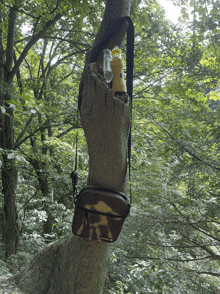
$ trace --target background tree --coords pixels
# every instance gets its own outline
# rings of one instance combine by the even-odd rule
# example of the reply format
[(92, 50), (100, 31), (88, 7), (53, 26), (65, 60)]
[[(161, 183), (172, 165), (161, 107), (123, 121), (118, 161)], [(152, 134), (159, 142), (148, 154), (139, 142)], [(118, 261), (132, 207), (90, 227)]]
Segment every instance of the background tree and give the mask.
[[(2, 175), (2, 183), (4, 198), (5, 224), (4, 232), (5, 238), (5, 244), (6, 248), (5, 253), (6, 258), (10, 255), (16, 253), (18, 238), (17, 210), (16, 205), (17, 170), (14, 157), (7, 154), (11, 151), (15, 149), (14, 143), (13, 110), (14, 106), (10, 101), (12, 97), (12, 85), (16, 74), (19, 74), (19, 67), (27, 55), (30, 49), (42, 36), (49, 28), (61, 18), (61, 15), (57, 6), (51, 19), (45, 19), (45, 15), (41, 16), (37, 16), (34, 10), (32, 17), (37, 19), (32, 36), (27, 43), (18, 59), (19, 60), (14, 59), (14, 55), (16, 35), (16, 26), (18, 25), (16, 21), (19, 8), (23, 5), (20, 2), (12, 4), (12, 6), (2, 3), (1, 4), (2, 17), (1, 18), (1, 31), (2, 29), (0, 44), (4, 51), (5, 59), (3, 56), (3, 61), (1, 64), (2, 77), (1, 84), (5, 90), (2, 94), (1, 109), (1, 147), (4, 151), (2, 155), (3, 162)], [(38, 25), (39, 21), (43, 21), (40, 31)], [(3, 41), (7, 38), (6, 42)], [(6, 44), (4, 49), (4, 43)]]

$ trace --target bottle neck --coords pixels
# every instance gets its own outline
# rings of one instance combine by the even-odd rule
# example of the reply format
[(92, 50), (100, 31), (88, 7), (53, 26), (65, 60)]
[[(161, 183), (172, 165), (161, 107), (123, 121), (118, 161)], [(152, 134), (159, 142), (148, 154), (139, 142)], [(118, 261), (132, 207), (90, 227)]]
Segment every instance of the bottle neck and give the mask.
[(121, 54), (114, 54), (113, 57), (114, 60), (116, 58), (121, 59)]

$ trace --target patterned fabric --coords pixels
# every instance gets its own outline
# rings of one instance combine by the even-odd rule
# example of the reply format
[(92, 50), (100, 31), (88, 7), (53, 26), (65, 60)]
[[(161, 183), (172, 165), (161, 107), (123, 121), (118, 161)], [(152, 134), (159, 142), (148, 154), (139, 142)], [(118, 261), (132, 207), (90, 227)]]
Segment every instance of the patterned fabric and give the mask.
[(73, 216), (72, 230), (73, 234), (92, 240), (107, 242), (115, 242), (119, 235), (124, 221), (129, 212), (130, 207), (126, 197), (123, 193), (98, 188), (90, 187), (84, 187), (77, 196), (74, 217)]

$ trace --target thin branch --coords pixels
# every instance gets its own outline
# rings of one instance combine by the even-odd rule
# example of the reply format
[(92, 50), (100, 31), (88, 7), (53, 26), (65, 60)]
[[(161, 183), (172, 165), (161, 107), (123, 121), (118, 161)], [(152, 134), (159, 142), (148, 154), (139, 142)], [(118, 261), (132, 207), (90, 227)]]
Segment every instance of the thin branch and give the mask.
[(28, 43), (27, 43), (20, 56), (13, 68), (10, 74), (10, 79), (12, 80), (21, 64), (27, 55), (30, 49), (45, 33), (48, 29), (60, 19), (62, 15), (61, 14), (57, 14), (54, 18), (53, 20), (49, 20), (40, 32), (38, 32), (35, 36), (34, 34)]
[(196, 155), (193, 153), (187, 148), (178, 141), (180, 140), (178, 140), (171, 135), (164, 127), (155, 120), (153, 118), (153, 120), (155, 123), (156, 124), (167, 134), (168, 134), (170, 138), (174, 141), (189, 154), (196, 159), (206, 165), (220, 171), (220, 168), (217, 167), (205, 161), (204, 161)]
[(75, 65), (73, 69), (69, 74), (68, 74), (63, 77), (59, 82), (60, 84), (62, 82), (73, 74), (75, 67)]
[(18, 137), (17, 138), (15, 144), (15, 150), (20, 144), (21, 140), (25, 133), (28, 129), (33, 120), (35, 114), (33, 113), (32, 113), (29, 118), (28, 121), (27, 121), (25, 126)]
[(70, 53), (66, 55), (62, 58), (57, 61), (56, 63), (51, 66), (50, 67), (48, 62), (46, 69), (45, 67), (45, 72), (47, 69), (48, 66), (48, 71), (46, 77), (46, 79), (48, 79), (52, 71), (65, 60), (68, 59), (68, 58), (78, 54), (78, 52), (72, 52), (74, 53)]
[(220, 277), (220, 273), (212, 272), (199, 271), (193, 270), (189, 270), (190, 272), (194, 272), (199, 275), (209, 275), (217, 277)]
[[(63, 30), (61, 27), (60, 31), (68, 32), (67, 31), (70, 33), (73, 33), (82, 34), (82, 31), (78, 30), (68, 29), (64, 28)], [(96, 35), (96, 34), (88, 32), (86, 32), (86, 35), (91, 35), (89, 36), (95, 37)]]
[[(171, 245), (173, 244), (169, 245), (165, 245), (159, 244), (152, 242), (136, 242), (138, 245), (139, 243), (153, 246), (156, 246), (160, 248), (174, 248), (178, 249), (179, 248), (181, 249), (185, 248), (183, 249), (196, 248), (201, 248), (201, 246), (199, 245)], [(203, 246), (219, 246), (220, 244), (206, 244)]]
[(195, 258), (183, 259), (172, 257), (168, 258), (164, 257), (163, 258), (159, 257), (155, 257), (143, 255), (139, 256), (126, 256), (126, 258), (133, 259), (140, 259), (157, 260), (162, 260), (178, 262), (185, 262), (183, 263), (187, 262), (198, 261), (208, 259), (212, 258), (210, 256), (206, 256), (199, 258)]
[[(20, 9), (17, 7), (16, 6), (16, 11), (20, 13), (22, 13), (34, 19), (35, 18), (37, 17), (33, 17), (35, 16), (28, 13), (22, 9)], [(2, 0), (1, 0), (2, 4), (6, 7), (10, 9), (13, 8), (11, 6), (7, 4)]]
[(77, 127), (73, 126), (68, 129), (64, 131), (55, 137), (58, 138), (56, 139), (60, 138), (68, 133), (72, 130), (76, 128)]
[(19, 40), (15, 41), (15, 44), (21, 43), (21, 42), (30, 40), (31, 38), (31, 36), (26, 36), (28, 37), (25, 37)]
[[(215, 236), (212, 235), (201, 229), (194, 224), (190, 222), (188, 218), (183, 214), (171, 200), (169, 200), (169, 201), (174, 208), (179, 214), (185, 218), (189, 225), (198, 231), (210, 238), (216, 240), (214, 241), (220, 242), (220, 239), (215, 237)], [(201, 247), (205, 245), (200, 245), (200, 247)], [(215, 254), (215, 256), (219, 256), (217, 255)], [(194, 243), (197, 244), (199, 243)], [(219, 257), (220, 259), (220, 256)]]
[[(48, 36), (46, 35), (42, 38), (50, 39), (59, 40), (65, 42), (67, 42), (71, 44), (76, 46), (80, 45), (81, 46), (88, 47), (90, 49), (91, 47), (92, 46), (86, 43), (81, 43), (73, 41), (73, 40), (60, 37), (56, 37), (55, 35), (55, 37), (48, 35)], [(82, 50), (82, 52), (83, 54), (85, 50)], [(80, 48), (78, 47), (76, 48), (80, 50)]]
[[(20, 95), (22, 95), (23, 91), (22, 79), (21, 78), (20, 68), (19, 68), (16, 74), (18, 84)], [(17, 59), (16, 58), (16, 54), (14, 49), (14, 53), (13, 55), (14, 59), (14, 63), (16, 63)]]
[[(47, 123), (47, 121), (45, 121), (45, 122), (32, 132), (27, 136), (21, 140), (20, 141), (16, 147), (17, 147), (17, 148), (27, 140), (32, 137), (38, 132), (42, 130), (42, 128), (47, 128), (49, 126), (53, 127), (61, 125), (59, 124), (61, 123), (54, 124), (52, 125)], [(77, 126), (73, 126), (72, 128), (75, 129), (73, 128), (77, 128)], [(60, 135), (62, 134), (58, 135), (58, 138), (62, 136)], [(69, 128), (68, 130), (70, 131)]]

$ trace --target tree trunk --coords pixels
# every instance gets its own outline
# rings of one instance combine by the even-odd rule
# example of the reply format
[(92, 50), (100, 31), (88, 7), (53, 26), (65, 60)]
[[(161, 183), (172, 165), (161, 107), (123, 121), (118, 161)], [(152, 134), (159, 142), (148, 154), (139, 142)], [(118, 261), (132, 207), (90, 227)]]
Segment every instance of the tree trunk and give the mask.
[(14, 160), (9, 160), (3, 155), (4, 165), (2, 172), (2, 182), (4, 198), (4, 213), (5, 218), (4, 231), (5, 253), (5, 259), (7, 259), (10, 255), (15, 254), (17, 249), (18, 235), (17, 209), (16, 202), (16, 197), (17, 175), (17, 171)]
[[(120, 99), (115, 97), (112, 89), (109, 89), (102, 72), (96, 62), (92, 64), (86, 65), (84, 73), (84, 86), (82, 95), (81, 114), (81, 119), (89, 149), (89, 169), (88, 184), (120, 191), (125, 192), (126, 186), (126, 179), (127, 161), (126, 152), (131, 119), (131, 111), (129, 102), (125, 103)], [(93, 241), (88, 241), (76, 236), (72, 235), (60, 240), (45, 248), (42, 252), (38, 253), (29, 266), (19, 273), (7, 280), (7, 283), (15, 283), (23, 293), (34, 294), (59, 294), (63, 293), (74, 294), (103, 294), (105, 282), (107, 274), (110, 249), (110, 244), (108, 243)], [(130, 11), (130, 0), (107, 1), (106, 8), (112, 6), (117, 13), (117, 17), (129, 15)], [(111, 46), (118, 45), (123, 40), (115, 39)], [(120, 7), (122, 14), (118, 13), (118, 7)], [(123, 10), (121, 4), (122, 3), (126, 4)], [(108, 13), (105, 12), (104, 20)]]
[[(4, 105), (3, 104), (3, 99), (4, 93), (3, 89), (4, 73), (4, 59), (5, 61), (3, 44), (2, 29), (2, 14), (0, 10), (0, 106)], [(2, 148), (3, 133), (3, 114), (0, 107), (0, 147)], [(0, 234), (0, 238), (2, 237), (4, 242), (4, 230), (5, 232), (4, 225), (4, 210), (0, 211), (1, 219), (1, 227), (0, 231), (3, 232)], [(2, 166), (2, 162), (0, 162), (0, 167)]]
[(84, 80), (84, 84), (81, 111), (81, 119), (87, 141), (89, 152), (89, 169), (88, 184), (91, 185), (115, 190), (125, 192), (126, 188), (126, 180), (125, 182), (127, 168), (126, 153), (131, 117), (131, 109), (129, 103), (125, 103), (121, 100), (115, 97), (112, 89), (109, 89), (101, 70), (100, 71), (97, 63), (88, 64), (88, 69), (87, 74)]
[[(16, 5), (11, 6), (7, 4), (7, 10), (9, 10), (8, 21), (7, 43), (5, 53), (3, 46), (2, 28), (6, 27), (2, 24), (1, 11), (0, 14), (0, 107), (4, 107), (0, 111), (0, 146), (3, 150), (2, 181), (4, 199), (5, 233), (4, 231), (5, 243), (5, 256), (6, 258), (11, 255), (16, 253), (18, 240), (18, 230), (17, 215), (16, 198), (17, 176), (17, 170), (15, 160), (7, 157), (7, 153), (13, 153), (13, 149), (15, 151), (13, 121), (13, 109), (10, 105), (11, 96), (13, 85), (13, 80), (21, 65), (28, 53), (30, 49), (45, 33), (52, 26), (61, 18), (61, 14), (59, 13), (55, 15), (53, 19), (50, 19), (38, 33), (33, 35), (26, 45), (18, 59), (13, 66), (14, 54), (15, 34), (17, 13), (22, 2), (23, 1), (15, 1)], [(7, 110), (5, 114), (3, 110)], [(6, 14), (4, 18), (7, 18)]]
[(95, 294), (102, 293), (108, 266), (108, 243), (88, 242), (76, 236), (70, 235), (47, 247), (39, 254), (34, 258), (29, 267), (9, 280), (15, 282), (23, 293), (34, 294), (59, 294), (63, 293), (74, 294)]
[[(5, 257), (6, 259), (11, 255), (16, 253), (18, 240), (18, 230), (17, 215), (16, 198), (17, 176), (17, 171), (15, 163), (15, 159), (10, 158), (6, 155), (14, 150), (14, 142), (13, 119), (13, 109), (10, 105), (10, 101), (11, 97), (10, 89), (12, 88), (12, 81), (9, 76), (12, 68), (14, 47), (14, 43), (15, 25), (17, 13), (16, 10), (16, 6), (10, 7), (8, 30), (7, 44), (5, 60), (3, 59), (4, 53), (2, 56), (1, 64), (5, 64), (1, 69), (2, 85), (6, 84), (8, 87), (5, 94), (1, 95), (1, 104), (6, 110), (5, 114), (1, 112), (0, 118), (1, 130), (1, 148), (7, 152), (2, 155), (3, 160), (2, 175), (2, 183), (4, 198), (4, 208), (5, 224), (4, 228), (5, 246)], [(3, 49), (2, 39), (1, 42), (1, 49)]]

